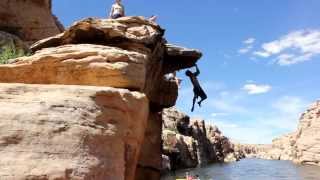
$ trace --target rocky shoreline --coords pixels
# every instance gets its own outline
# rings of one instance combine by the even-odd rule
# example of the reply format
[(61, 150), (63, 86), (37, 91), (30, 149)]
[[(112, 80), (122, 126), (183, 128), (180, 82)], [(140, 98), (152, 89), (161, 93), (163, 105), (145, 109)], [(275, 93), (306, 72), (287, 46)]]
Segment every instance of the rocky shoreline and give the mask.
[(244, 157), (239, 151), (235, 151), (235, 145), (226, 137), (222, 133), (215, 125), (207, 125), (204, 120), (198, 119), (193, 119), (175, 108), (171, 108), (163, 110), (163, 130), (162, 134), (163, 146), (163, 163), (165, 169), (173, 170), (190, 168), (194, 168), (200, 166), (205, 166), (214, 163), (220, 163), (237, 161)]
[(210, 125), (206, 125), (204, 120), (191, 119), (190, 117), (174, 108), (165, 109), (163, 115), (163, 147), (164, 151), (163, 160), (163, 168), (172, 170), (192, 168), (203, 166), (213, 163), (220, 163), (236, 161), (245, 158), (254, 158), (272, 160), (285, 160), (304, 165), (313, 165), (320, 166), (320, 139), (318, 138), (320, 135), (320, 100), (314, 103), (301, 115), (297, 131), (280, 137), (273, 140), (272, 144), (243, 144), (231, 142), (228, 138), (223, 136), (221, 132), (216, 126)]

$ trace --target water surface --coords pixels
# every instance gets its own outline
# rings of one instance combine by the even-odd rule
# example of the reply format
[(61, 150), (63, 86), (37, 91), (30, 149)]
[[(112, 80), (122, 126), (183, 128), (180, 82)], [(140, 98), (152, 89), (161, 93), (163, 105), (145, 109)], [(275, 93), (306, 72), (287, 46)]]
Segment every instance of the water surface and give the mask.
[[(204, 168), (192, 169), (188, 171), (194, 175), (198, 174), (201, 180), (320, 180), (320, 167), (314, 166), (303, 166), (294, 164), (290, 161), (277, 161), (271, 160), (249, 159), (245, 159), (237, 162), (226, 164), (218, 164), (212, 165)], [(163, 180), (175, 180), (175, 177), (183, 176), (185, 174), (186, 170), (176, 172), (176, 175), (166, 175), (161, 178)]]

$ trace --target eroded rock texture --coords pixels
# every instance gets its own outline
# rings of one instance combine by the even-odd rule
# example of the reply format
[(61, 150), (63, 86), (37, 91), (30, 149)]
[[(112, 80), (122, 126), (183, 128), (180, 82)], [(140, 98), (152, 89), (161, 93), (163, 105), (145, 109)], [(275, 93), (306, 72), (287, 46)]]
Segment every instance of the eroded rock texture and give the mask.
[(73, 45), (67, 45), (44, 49), (31, 56), (18, 58), (8, 65), (0, 67), (0, 82), (14, 82), (32, 84), (54, 84), (77, 85), (84, 85), (107, 86), (119, 88), (125, 88), (138, 90), (142, 90), (145, 84), (146, 68), (147, 61), (149, 60), (146, 55), (132, 51), (129, 51), (113, 47), (88, 44), (77, 44)]
[[(110, 87), (117, 88), (111, 91), (122, 91), (122, 87), (129, 94), (139, 92), (148, 98), (147, 106), (138, 104), (133, 100), (119, 96), (115, 93), (108, 94), (102, 98), (104, 104), (100, 104), (102, 109), (111, 110), (106, 117), (113, 126), (109, 127), (108, 123), (100, 122), (102, 126), (106, 126), (117, 132), (123, 132), (114, 128), (135, 123), (140, 127), (130, 126), (133, 130), (128, 132), (126, 140), (134, 143), (117, 150), (123, 143), (115, 136), (103, 137), (101, 144), (93, 138), (99, 156), (95, 162), (104, 162), (99, 166), (94, 166), (92, 171), (104, 171), (96, 176), (79, 176), (79, 179), (108, 179), (143, 180), (147, 177), (151, 179), (159, 179), (161, 168), (161, 146), (162, 108), (174, 106), (178, 93), (178, 88), (175, 82), (165, 78), (165, 74), (193, 66), (202, 55), (199, 51), (165, 44), (164, 31), (160, 26), (141, 17), (124, 17), (116, 20), (98, 19), (89, 18), (78, 22), (62, 33), (37, 42), (31, 47), (34, 53), (28, 57), (23, 57), (11, 60), (9, 64), (0, 66), (0, 83), (17, 83), (32, 84), (36, 87), (40, 84), (48, 85), (57, 84), (62, 86), (73, 85), (75, 93), (69, 96), (76, 99), (78, 92), (87, 92), (82, 87), (88, 85), (94, 88)], [(126, 113), (125, 109), (121, 109), (116, 103), (118, 99), (121, 106), (129, 107), (134, 106), (139, 111), (148, 111), (146, 124), (142, 125), (144, 118)], [(49, 177), (57, 172), (52, 168), (37, 176), (33, 179), (39, 179)], [(44, 136), (37, 137), (45, 144), (55, 144)], [(68, 104), (69, 100), (66, 96), (66, 101), (59, 98), (59, 94), (50, 96)], [(82, 166), (75, 166), (71, 172), (82, 172)], [(138, 141), (133, 138), (143, 131), (144, 137)], [(66, 116), (62, 121), (68, 121), (73, 121), (72, 116)], [(123, 174), (111, 178), (110, 174), (119, 172)], [(28, 171), (18, 172), (25, 177), (29, 175)], [(87, 93), (85, 99), (92, 99), (93, 94)], [(41, 168), (37, 166), (32, 171), (41, 172)], [(123, 160), (107, 158), (115, 155)], [(39, 157), (36, 161), (46, 161), (46, 158)], [(29, 95), (43, 93), (36, 90)], [(28, 98), (25, 103), (31, 102), (36, 101)], [(19, 165), (14, 163), (14, 157), (12, 157), (12, 166)], [(55, 148), (47, 154), (54, 154)], [(115, 104), (109, 106), (114, 100)], [(135, 113), (134, 109), (129, 113)], [(48, 125), (45, 120), (44, 126)], [(33, 104), (36, 108), (38, 104)], [(36, 145), (41, 147), (41, 143)], [(165, 69), (170, 67), (170, 70)]]
[(303, 114), (301, 117), (297, 132), (296, 133), (296, 137), (295, 142), (296, 152), (294, 160), (295, 161), (299, 163), (307, 164), (320, 165), (320, 138), (319, 140), (320, 134), (320, 101), (317, 101), (317, 102), (311, 105), (309, 109), (305, 112)]
[(199, 166), (204, 166), (216, 162), (227, 162), (239, 160), (243, 156), (234, 151), (234, 146), (227, 137), (223, 136), (220, 130), (216, 126), (210, 125), (206, 125), (204, 120), (190, 119), (190, 117), (175, 108), (170, 108), (163, 111), (163, 133), (162, 137), (163, 141), (164, 154), (169, 157), (172, 170), (189, 168), (193, 168)]
[(31, 44), (34, 42), (47, 37), (58, 34), (63, 31), (63, 27), (58, 21), (51, 13), (51, 0), (0, 0), (0, 30), (16, 35), (29, 44)]
[(140, 149), (147, 123), (148, 111), (148, 102), (146, 96), (140, 93), (121, 89), (98, 87), (76, 86), (9, 84), (0, 84), (0, 111), (1, 115), (0, 128), (0, 150), (1, 154), (0, 169), (0, 179), (90, 179), (100, 180), (113, 179), (117, 180), (128, 179), (133, 179)]

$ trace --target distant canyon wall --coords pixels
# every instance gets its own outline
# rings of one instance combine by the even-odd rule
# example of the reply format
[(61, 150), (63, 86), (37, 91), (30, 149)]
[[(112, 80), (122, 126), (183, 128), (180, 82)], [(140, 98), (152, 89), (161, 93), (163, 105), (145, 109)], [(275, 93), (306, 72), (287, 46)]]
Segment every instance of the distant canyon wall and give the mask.
[(317, 165), (320, 166), (320, 101), (315, 101), (301, 116), (299, 122), (298, 129), (294, 132), (276, 139), (274, 139), (272, 145), (240, 145), (240, 149), (245, 152), (248, 157), (254, 157), (266, 159), (285, 160), (290, 160), (296, 163), (303, 164)]

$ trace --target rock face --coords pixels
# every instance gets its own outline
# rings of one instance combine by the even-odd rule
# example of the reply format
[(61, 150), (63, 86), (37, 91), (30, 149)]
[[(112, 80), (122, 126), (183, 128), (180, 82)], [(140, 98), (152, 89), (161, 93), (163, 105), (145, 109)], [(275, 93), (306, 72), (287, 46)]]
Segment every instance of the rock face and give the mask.
[[(18, 115), (4, 119), (2, 127), (19, 127), (27, 134), (22, 134), (24, 142), (15, 144), (15, 137), (9, 138), (4, 137), (4, 141), (13, 142), (3, 155), (10, 154), (10, 167), (19, 167), (20, 157), (33, 158), (32, 163), (39, 162), (39, 166), (33, 167), (32, 172), (25, 170), (13, 169), (2, 171), (4, 166), (0, 167), (0, 179), (11, 179), (5, 177), (19, 175), (23, 179), (66, 179), (70, 176), (80, 179), (118, 179), (129, 180), (160, 179), (161, 163), (162, 158), (161, 154), (162, 109), (174, 106), (179, 91), (176, 83), (165, 78), (165, 74), (193, 66), (201, 56), (200, 52), (195, 50), (176, 46), (168, 46), (163, 36), (165, 32), (160, 26), (141, 17), (124, 17), (116, 20), (96, 19), (90, 18), (77, 22), (63, 33), (37, 42), (31, 47), (34, 52), (31, 56), (12, 59), (9, 64), (0, 66), (0, 83), (25, 83), (17, 85), (4, 85), (16, 87), (5, 91), (11, 92), (12, 97), (0, 98), (0, 103), (5, 104), (10, 100), (12, 104), (9, 109), (21, 106), (20, 98), (28, 109), (35, 108), (31, 117), (21, 115), (28, 110), (17, 111)], [(15, 156), (16, 152), (22, 152), (23, 145), (29, 141), (24, 136), (30, 137), (34, 150), (39, 149), (40, 154), (45, 152), (43, 156), (36, 154), (32, 156), (25, 155)], [(21, 122), (32, 123), (33, 128), (44, 129), (48, 131), (30, 132), (22, 128)], [(55, 161), (49, 165), (41, 164), (52, 157)], [(67, 154), (73, 152), (72, 156), (67, 158), (65, 154), (59, 155), (60, 151)], [(83, 126), (89, 130), (82, 131), (82, 126), (76, 124), (87, 122)], [(53, 148), (44, 149), (43, 144), (47, 144)], [(42, 102), (42, 97), (48, 97), (46, 101)], [(67, 125), (66, 131), (63, 127), (57, 125)], [(32, 96), (23, 100), (22, 96)], [(58, 131), (56, 136), (50, 132)], [(171, 88), (164, 92), (164, 87)], [(43, 117), (41, 113), (50, 114)], [(58, 121), (52, 123), (50, 118)], [(64, 165), (55, 169), (60, 163)], [(70, 145), (62, 146), (70, 141)], [(43, 109), (38, 108), (44, 103)], [(46, 104), (51, 105), (46, 110)], [(60, 174), (65, 171), (65, 177)], [(16, 126), (10, 122), (17, 122)], [(36, 140), (43, 143), (36, 144)], [(55, 87), (49, 86), (55, 83)], [(57, 148), (52, 147), (57, 144)]]
[(301, 116), (298, 128), (299, 129), (295, 132), (273, 140), (272, 145), (249, 145), (244, 145), (245, 153), (249, 156), (257, 157), (266, 159), (291, 160), (297, 163), (304, 164), (316, 165), (320, 165), (320, 139), (319, 141), (320, 133), (320, 101), (318, 101), (311, 105)]
[(132, 179), (140, 148), (147, 123), (148, 111), (148, 102), (146, 96), (137, 92), (131, 92), (127, 90), (101, 87), (42, 85), (10, 84), (0, 84), (0, 110), (1, 114), (0, 129), (0, 150), (1, 154), (0, 175), (1, 179), (93, 179), (97, 180), (114, 179)]
[(54, 84), (77, 85), (86, 85), (107, 86), (119, 88), (125, 88), (137, 90), (143, 90), (145, 83), (146, 66), (148, 58), (146, 55), (132, 51), (129, 51), (113, 47), (88, 44), (78, 44), (74, 45), (67, 45), (44, 49), (32, 56), (19, 58), (10, 64), (0, 67), (0, 82), (13, 82), (33, 84)]
[(320, 165), (320, 138), (319, 140), (320, 134), (320, 101), (318, 101), (312, 105), (311, 106), (301, 117), (297, 132), (296, 133), (295, 145), (296, 147), (296, 155), (294, 159), (296, 162), (306, 164)]
[(58, 21), (51, 13), (51, 0), (2, 0), (0, 3), (0, 30), (16, 35), (29, 44), (39, 40), (50, 36), (55, 35), (63, 31), (63, 27)]
[(190, 168), (194, 168), (198, 166), (204, 166), (216, 162), (227, 162), (239, 160), (242, 157), (235, 153), (233, 144), (229, 140), (228, 138), (224, 137), (219, 129), (215, 126), (210, 125), (206, 125), (203, 120), (190, 120), (190, 117), (180, 112), (175, 108), (170, 108), (163, 111), (163, 144), (164, 154), (169, 157), (171, 165), (172, 170)]

